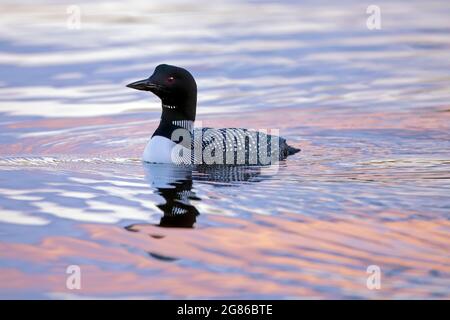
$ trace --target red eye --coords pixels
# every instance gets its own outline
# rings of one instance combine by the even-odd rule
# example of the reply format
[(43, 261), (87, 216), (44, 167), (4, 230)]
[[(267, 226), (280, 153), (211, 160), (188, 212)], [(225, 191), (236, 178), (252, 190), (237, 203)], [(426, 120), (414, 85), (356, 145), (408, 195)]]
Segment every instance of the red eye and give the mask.
[(175, 79), (173, 78), (175, 77), (170, 76), (172, 77), (168, 77), (167, 80), (168, 83), (173, 83)]

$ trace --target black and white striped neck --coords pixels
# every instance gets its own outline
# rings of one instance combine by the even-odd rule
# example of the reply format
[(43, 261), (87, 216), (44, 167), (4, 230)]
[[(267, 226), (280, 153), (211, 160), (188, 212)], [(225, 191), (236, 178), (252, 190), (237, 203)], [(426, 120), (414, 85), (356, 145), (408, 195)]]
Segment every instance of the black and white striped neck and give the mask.
[(175, 126), (183, 128), (191, 132), (193, 131), (194, 125), (194, 121), (190, 120), (173, 120), (172, 123)]
[(195, 109), (196, 105), (195, 101), (188, 102), (189, 100), (182, 103), (175, 103), (171, 101), (162, 101), (162, 111), (160, 123), (158, 127), (153, 135), (166, 137), (170, 139), (173, 132), (177, 129), (182, 128), (192, 133), (194, 128), (195, 114)]
[(173, 132), (178, 129), (182, 128), (190, 132), (191, 133), (193, 133), (194, 127), (194, 121), (190, 120), (169, 120), (162, 118), (160, 122), (158, 127), (154, 133), (153, 136), (162, 136), (171, 139), (172, 135)]
[(189, 104), (188, 102), (184, 103), (176, 103), (162, 102), (162, 111), (161, 120), (166, 122), (171, 121), (195, 121), (195, 108), (196, 110), (195, 104)]
[(178, 107), (174, 105), (166, 104), (162, 103), (162, 107), (167, 109), (171, 109), (173, 110), (177, 108)]

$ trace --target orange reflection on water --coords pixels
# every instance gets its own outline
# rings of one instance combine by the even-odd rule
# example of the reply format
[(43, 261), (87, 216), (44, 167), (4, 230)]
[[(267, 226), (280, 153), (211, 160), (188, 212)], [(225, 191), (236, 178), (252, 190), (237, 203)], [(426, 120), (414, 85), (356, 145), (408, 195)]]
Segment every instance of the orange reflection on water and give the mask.
[[(283, 218), (268, 216), (255, 216), (252, 221), (216, 216), (208, 218), (222, 226), (218, 227), (206, 227), (190, 230), (171, 228), (166, 229), (151, 225), (136, 225), (132, 227), (133, 232), (113, 226), (91, 224), (82, 226), (89, 234), (89, 241), (63, 237), (49, 237), (37, 245), (10, 243), (0, 244), (0, 257), (9, 259), (28, 261), (38, 265), (50, 266), (48, 273), (32, 275), (6, 268), (2, 268), (3, 288), (25, 288), (31, 285), (45, 292), (71, 292), (65, 288), (65, 269), (67, 265), (79, 263), (82, 269), (83, 289), (74, 293), (83, 296), (110, 296), (117, 293), (148, 297), (175, 297), (216, 298), (231, 297), (248, 292), (257, 292), (262, 295), (279, 295), (287, 297), (331, 298), (348, 294), (361, 297), (395, 298), (412, 297), (424, 294), (421, 286), (413, 284), (415, 280), (435, 274), (428, 286), (439, 291), (443, 281), (447, 281), (450, 268), (450, 246), (447, 235), (450, 228), (450, 222), (444, 220), (418, 221), (403, 221), (378, 223), (353, 219), (330, 221), (313, 220), (287, 215)], [(382, 273), (382, 290), (372, 291), (366, 288), (366, 268), (373, 264), (380, 266)], [(101, 262), (114, 267), (100, 268)], [(88, 264), (88, 260), (96, 261), (96, 266)]]
[[(64, 118), (29, 120), (14, 123), (7, 126), (12, 132), (29, 129), (38, 130), (37, 134), (27, 132), (17, 141), (13, 140), (9, 143), (2, 143), (0, 152), (5, 155), (35, 154), (40, 155), (69, 154), (85, 155), (100, 154), (107, 156), (114, 156), (139, 157), (147, 139), (151, 136), (158, 123), (158, 115), (149, 111), (148, 116), (144, 114), (130, 115), (126, 117), (102, 116), (86, 118)], [(428, 130), (449, 130), (450, 112), (444, 107), (430, 109), (426, 111), (410, 112), (391, 111), (381, 112), (372, 111), (353, 113), (350, 118), (347, 112), (342, 112), (338, 109), (334, 110), (327, 109), (319, 108), (281, 108), (231, 114), (227, 113), (220, 116), (198, 115), (197, 126), (201, 123), (203, 127), (243, 127), (255, 129), (279, 129), (282, 136), (288, 134), (292, 128), (302, 127), (309, 132), (313, 130), (388, 129), (414, 130), (419, 134)], [(303, 149), (310, 143), (307, 137), (301, 136)], [(92, 149), (92, 143), (95, 143), (95, 150)], [(346, 152), (343, 148), (340, 152)], [(126, 136), (127, 142), (123, 141)]]

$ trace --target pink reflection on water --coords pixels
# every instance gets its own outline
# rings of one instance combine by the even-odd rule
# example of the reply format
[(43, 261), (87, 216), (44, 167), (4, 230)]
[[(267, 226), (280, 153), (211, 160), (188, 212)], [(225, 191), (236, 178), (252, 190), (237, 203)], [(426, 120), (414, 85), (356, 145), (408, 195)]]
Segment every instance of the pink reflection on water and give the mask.
[[(85, 118), (64, 118), (33, 120), (28, 120), (14, 123), (7, 126), (11, 133), (17, 132), (19, 140), (1, 144), (1, 154), (6, 155), (20, 155), (24, 154), (47, 155), (63, 154), (117, 156), (123, 156), (132, 158), (140, 156), (146, 141), (151, 135), (157, 126), (158, 115), (150, 113), (147, 118), (145, 114), (123, 117), (106, 116)], [(301, 143), (304, 149), (310, 149), (315, 147), (302, 134), (316, 130), (355, 130), (390, 129), (411, 130), (419, 134), (428, 130), (449, 130), (450, 114), (445, 107), (431, 108), (426, 112), (422, 110), (415, 113), (411, 111), (405, 112), (396, 111), (355, 113), (350, 117), (347, 112), (341, 112), (337, 109), (333, 110), (300, 108), (283, 108), (235, 114), (225, 114), (221, 116), (203, 116), (197, 117), (204, 127), (243, 127), (257, 129), (279, 129), (282, 136), (288, 135), (293, 138), (302, 138)], [(30, 133), (20, 134), (23, 129), (32, 129), (38, 134)]]
[[(299, 220), (294, 214), (283, 217), (259, 216), (252, 221), (214, 216), (208, 218), (222, 226), (200, 228), (195, 230), (175, 229), (165, 229), (150, 225), (135, 225), (132, 232), (113, 226), (99, 225), (84, 225), (83, 229), (90, 235), (87, 240), (62, 237), (47, 237), (37, 245), (6, 243), (0, 245), (0, 257), (28, 262), (49, 267), (49, 272), (33, 275), (6, 268), (1, 269), (2, 287), (15, 290), (34, 288), (43, 292), (70, 292), (65, 286), (65, 269), (67, 265), (82, 261), (91, 260), (113, 266), (125, 266), (104, 269), (96, 265), (80, 263), (82, 270), (82, 290), (70, 293), (88, 296), (108, 296), (116, 294), (153, 297), (204, 298), (218, 298), (240, 296), (246, 292), (257, 292), (262, 295), (276, 295), (288, 297), (331, 298), (348, 294), (362, 297), (395, 298), (424, 296), (423, 287), (414, 285), (414, 279), (428, 278), (431, 272), (440, 276), (430, 279), (429, 287), (442, 291), (442, 281), (447, 282), (450, 268), (450, 245), (447, 237), (450, 225), (446, 220), (386, 222), (380, 225), (370, 221), (352, 220), (323, 221), (310, 219)], [(383, 272), (382, 291), (371, 291), (366, 288), (366, 267), (372, 264), (380, 266)], [(148, 253), (175, 259), (166, 261), (151, 257)], [(316, 289), (323, 287), (334, 288), (340, 292)]]

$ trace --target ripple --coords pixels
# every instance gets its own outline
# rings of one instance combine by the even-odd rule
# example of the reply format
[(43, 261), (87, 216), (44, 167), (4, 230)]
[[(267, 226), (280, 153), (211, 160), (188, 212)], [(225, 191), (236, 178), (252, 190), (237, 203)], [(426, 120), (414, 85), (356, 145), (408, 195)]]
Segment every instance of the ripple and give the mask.
[[(226, 299), (357, 298), (449, 298), (449, 243), (450, 86), (448, 50), (450, 44), (449, 1), (409, 1), (407, 15), (403, 1), (381, 1), (383, 30), (366, 30), (366, 6), (351, 0), (337, 3), (285, 1), (229, 1), (219, 3), (201, 0), (187, 5), (184, 0), (162, 1), (82, 1), (82, 29), (66, 29), (66, 2), (3, 0), (0, 9), (0, 93), (0, 297), (73, 299), (84, 298)], [(302, 152), (280, 163), (274, 173), (260, 168), (175, 168), (162, 165), (144, 165), (139, 156), (159, 120), (160, 105), (157, 98), (128, 90), (124, 84), (150, 75), (156, 65), (163, 62), (184, 66), (194, 74), (199, 88), (198, 118), (207, 127), (275, 128)], [(83, 269), (83, 291), (78, 294), (65, 294), (65, 266), (78, 263)], [(382, 290), (367, 290), (367, 266), (378, 265), (382, 271)]]
[(0, 157), (0, 166), (9, 167), (30, 167), (37, 166), (46, 167), (54, 165), (55, 166), (65, 164), (114, 164), (135, 165), (139, 164), (143, 161), (138, 158), (72, 158), (50, 157), (41, 157), (32, 156), (28, 157)]

